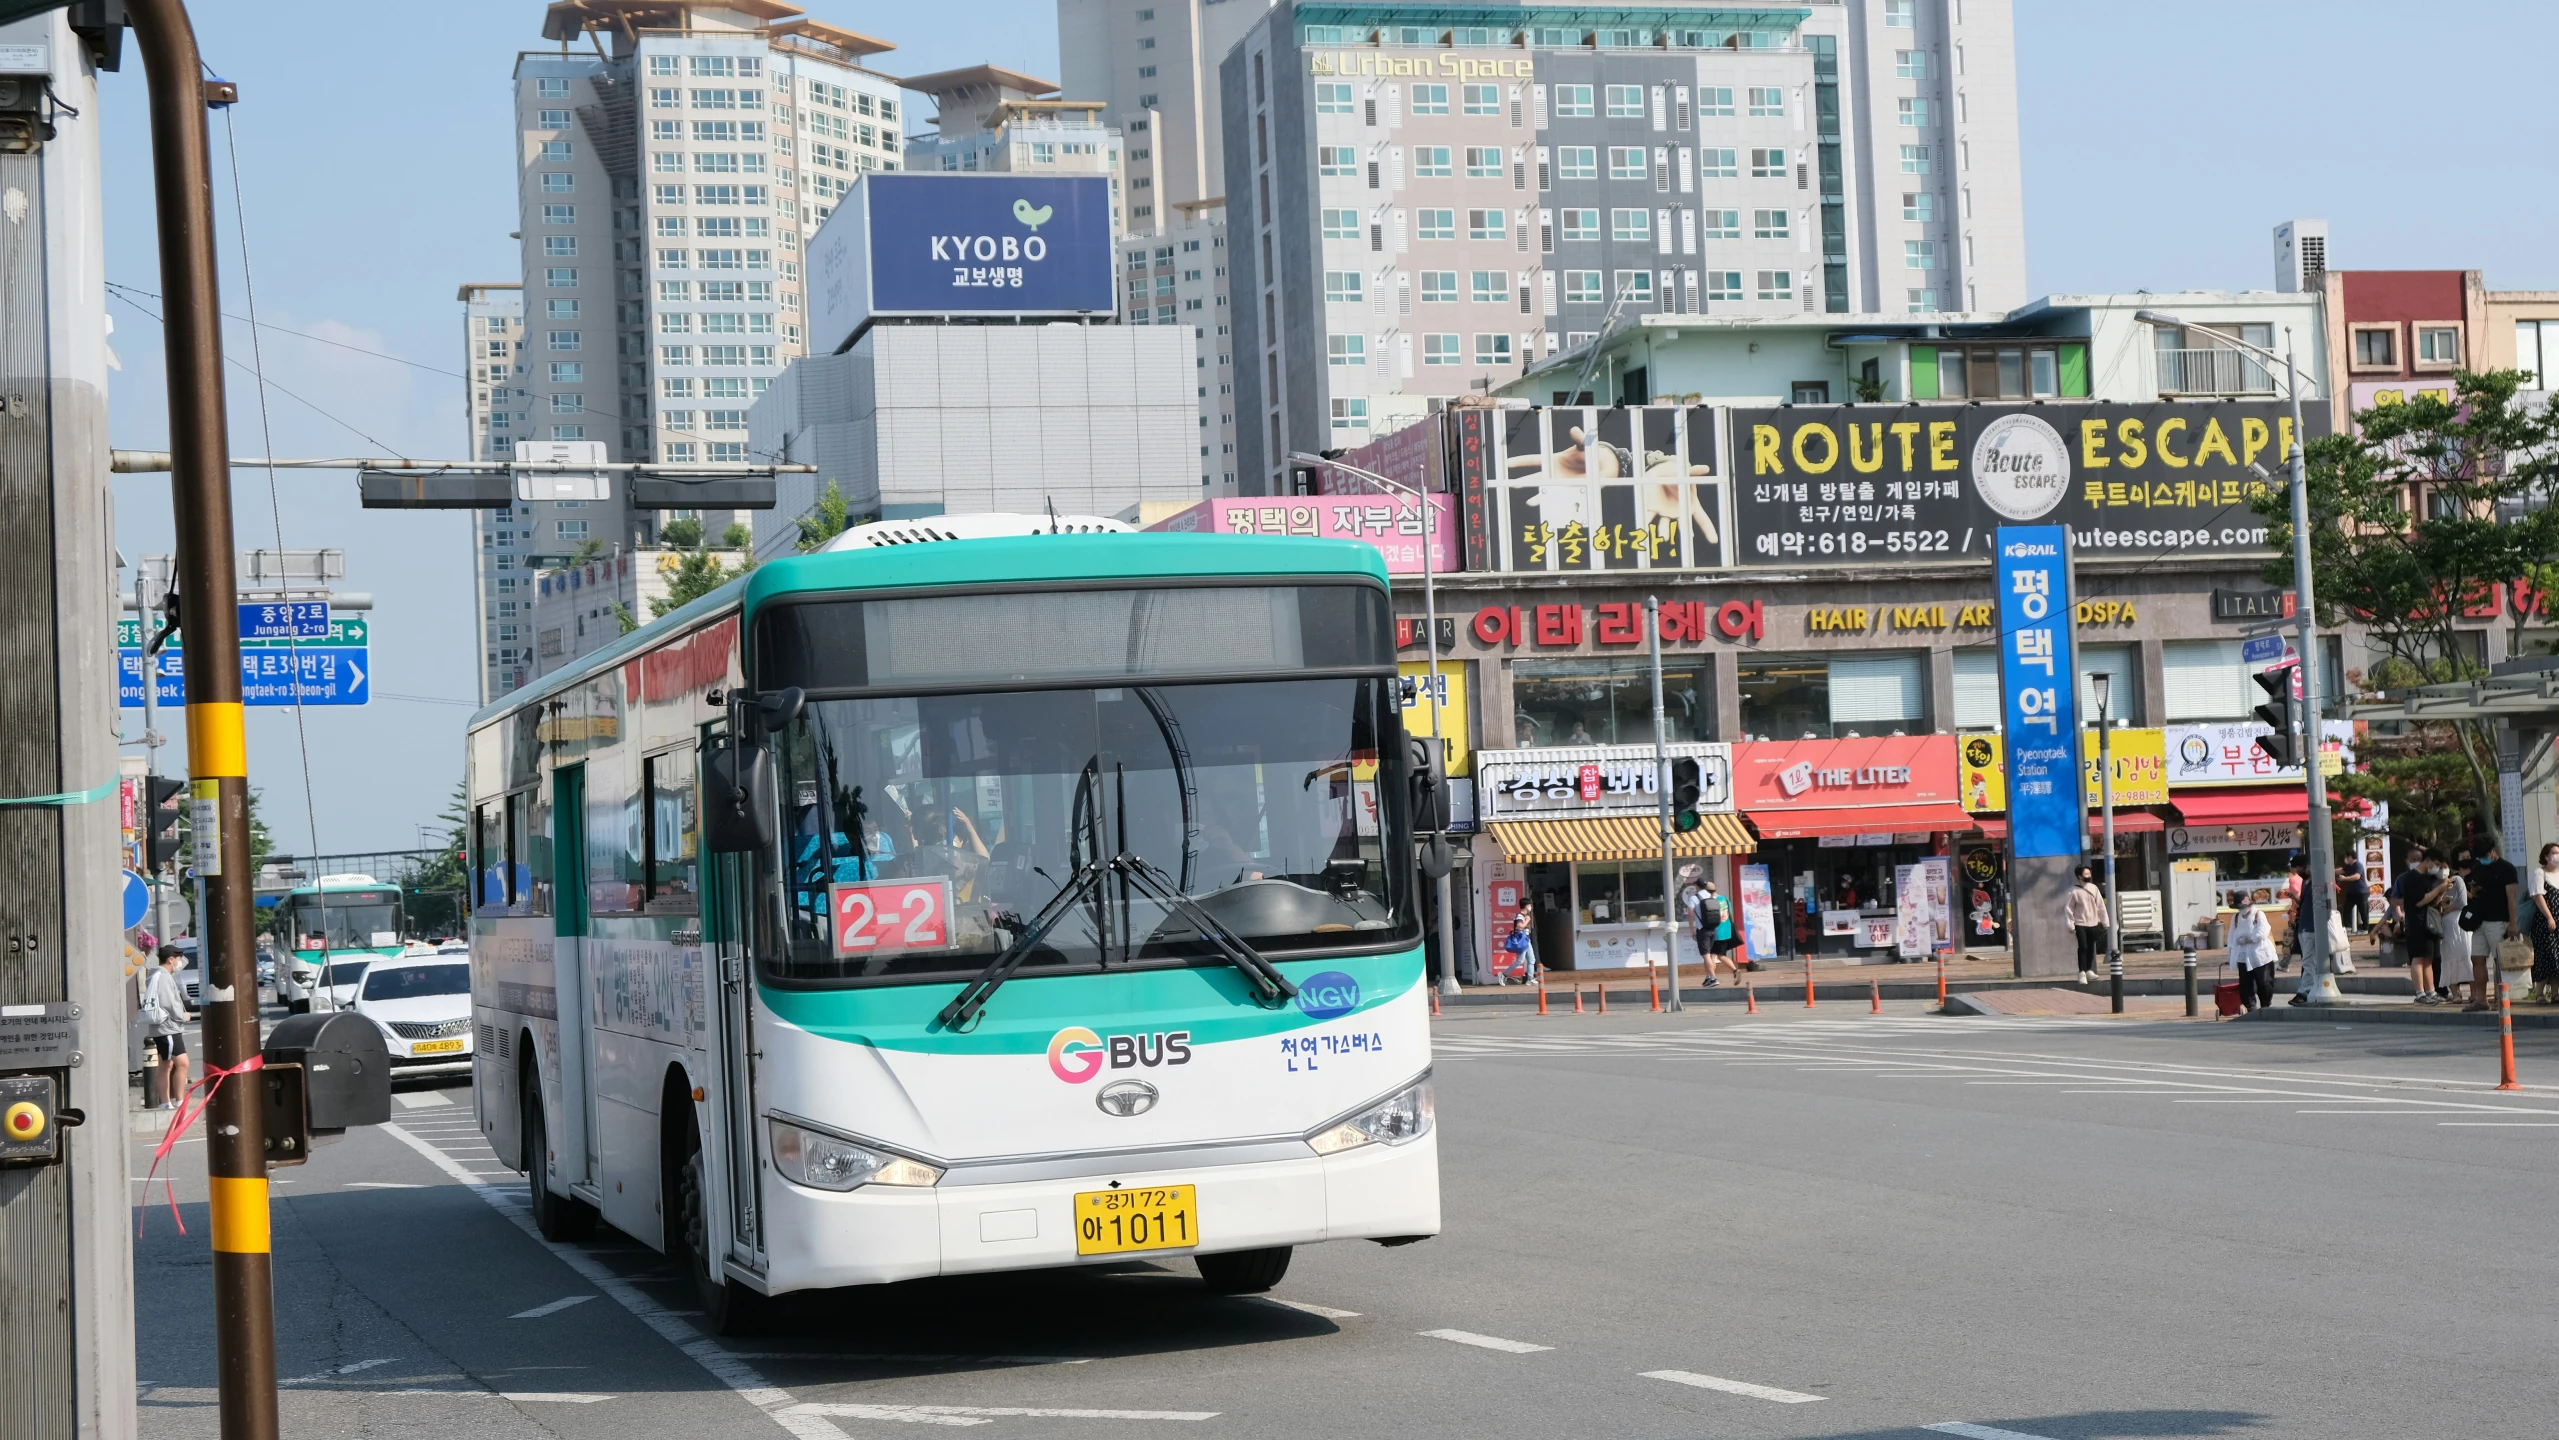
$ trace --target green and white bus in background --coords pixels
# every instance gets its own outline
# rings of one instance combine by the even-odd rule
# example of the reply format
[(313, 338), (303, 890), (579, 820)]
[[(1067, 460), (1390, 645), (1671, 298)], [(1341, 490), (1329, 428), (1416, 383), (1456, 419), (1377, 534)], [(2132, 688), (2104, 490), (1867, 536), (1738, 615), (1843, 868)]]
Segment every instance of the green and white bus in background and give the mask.
[(272, 926), (281, 960), (276, 977), (277, 996), (294, 1012), (342, 1007), (374, 960), (403, 952), (405, 928), (402, 892), (397, 885), (383, 883), (369, 874), (321, 874), (312, 884), (291, 889), (278, 901)]
[(1401, 733), (1390, 592), (1379, 553), (1355, 542), (1131, 533), (1112, 522), (983, 516), (857, 526), (818, 554), (780, 559), (481, 711), (469, 724), (476, 1112), (496, 1151), (529, 1172), (534, 1214), (547, 1237), (576, 1239), (601, 1218), (689, 1270), (714, 1325), (733, 1325), (765, 1295), (937, 1275), (1187, 1256), (1220, 1292), (1268, 1289), (1300, 1243), (1420, 1240), (1440, 1228), (1426, 988), (1411, 819), (1431, 783)]

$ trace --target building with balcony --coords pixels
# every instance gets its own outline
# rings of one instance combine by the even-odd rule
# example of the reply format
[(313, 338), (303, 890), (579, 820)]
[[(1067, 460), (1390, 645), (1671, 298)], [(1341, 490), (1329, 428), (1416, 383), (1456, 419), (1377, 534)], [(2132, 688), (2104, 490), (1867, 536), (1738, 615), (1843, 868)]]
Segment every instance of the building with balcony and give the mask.
[(1161, 229), (1141, 225), (1123, 237), (1119, 246), (1122, 321), (1134, 325), (1187, 325), (1193, 330), (1199, 407), (1200, 477), (1212, 494), (1232, 494), (1237, 480), (1232, 322), (1228, 286), (1229, 260), (1222, 202), (1212, 200), (1178, 207), (1176, 223)]
[(2010, 14), (1998, 0), (1887, 0), (1744, 9), (1522, 7), (1504, 14), (1436, 5), (1297, 1), (1270, 9), (1223, 59), (1220, 84), (1237, 354), (1239, 483), (1247, 491), (1280, 486), (1286, 452), (1358, 445), (1419, 418), (1430, 399), (1491, 390), (1592, 341), (1695, 316), (1998, 316), (2025, 300)]
[[(504, 460), (512, 457), (514, 439), (528, 431), (528, 413), (522, 403), (520, 348), (525, 334), (522, 285), (510, 283), (464, 283), (456, 294), (464, 309), (466, 452), (473, 460)], [(481, 703), (522, 683), (530, 674), (524, 620), (526, 601), (512, 582), (501, 596), (499, 579), (513, 581), (531, 542), (529, 526), (520, 524), (516, 506), (474, 513), (469, 527), (474, 567), (474, 612), (480, 652), (478, 664)]]
[(1057, 84), (988, 64), (906, 78), (904, 87), (925, 95), (936, 103), (935, 129), (911, 136), (906, 143), (907, 168), (918, 171), (1003, 172), (1049, 175), (1100, 175), (1110, 180), (1115, 235), (1128, 232), (1128, 191), (1123, 183), (1123, 138), (1108, 122), (1104, 101), (1056, 99)]

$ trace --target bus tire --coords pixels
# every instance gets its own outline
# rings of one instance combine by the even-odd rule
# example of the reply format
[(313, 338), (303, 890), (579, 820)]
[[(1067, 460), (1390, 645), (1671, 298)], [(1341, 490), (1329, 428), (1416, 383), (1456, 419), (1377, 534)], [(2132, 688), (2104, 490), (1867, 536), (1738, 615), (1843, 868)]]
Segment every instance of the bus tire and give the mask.
[[(719, 1335), (749, 1334), (759, 1328), (770, 1305), (766, 1297), (733, 1280), (712, 1278), (709, 1251), (707, 1208), (710, 1202), (699, 1130), (688, 1112), (677, 1132), (681, 1138), (667, 1157), (668, 1216), (666, 1253), (671, 1264), (692, 1281), (705, 1327)], [(682, 1094), (671, 1090), (671, 1098)]]
[(528, 1065), (521, 1074), (521, 1126), (519, 1136), (520, 1153), (528, 1182), (529, 1206), (539, 1234), (546, 1240), (567, 1245), (590, 1239), (599, 1219), (596, 1209), (579, 1198), (550, 1193), (546, 1179), (547, 1133), (537, 1071)]
[(1278, 1246), (1195, 1256), (1195, 1263), (1206, 1286), (1213, 1293), (1223, 1295), (1244, 1295), (1261, 1293), (1275, 1286), (1287, 1273), (1293, 1254), (1293, 1246)]

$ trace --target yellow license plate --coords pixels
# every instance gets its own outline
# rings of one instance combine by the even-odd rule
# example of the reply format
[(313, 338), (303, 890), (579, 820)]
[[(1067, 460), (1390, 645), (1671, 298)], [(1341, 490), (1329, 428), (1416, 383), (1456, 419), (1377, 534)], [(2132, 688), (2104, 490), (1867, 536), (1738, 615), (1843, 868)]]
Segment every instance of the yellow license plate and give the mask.
[(460, 1037), (451, 1039), (420, 1041), (412, 1044), (412, 1054), (417, 1055), (460, 1052), (465, 1042)]
[(1195, 1189), (1191, 1184), (1081, 1192), (1075, 1196), (1078, 1255), (1092, 1255), (1189, 1248), (1200, 1244)]

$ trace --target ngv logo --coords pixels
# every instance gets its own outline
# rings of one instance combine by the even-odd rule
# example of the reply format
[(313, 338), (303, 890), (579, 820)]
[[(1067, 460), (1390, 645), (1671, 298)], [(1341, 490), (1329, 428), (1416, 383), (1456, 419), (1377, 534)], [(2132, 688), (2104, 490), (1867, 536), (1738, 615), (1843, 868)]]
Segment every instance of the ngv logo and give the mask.
[(1045, 240), (1036, 235), (1022, 238), (988, 235), (937, 235), (931, 237), (930, 250), (932, 259), (938, 261), (1044, 261), (1047, 248)]
[(1361, 1000), (1361, 990), (1355, 978), (1345, 972), (1329, 971), (1314, 975), (1301, 982), (1296, 1003), (1305, 1014), (1316, 1019), (1328, 1019), (1347, 1014), (1358, 1008)]

